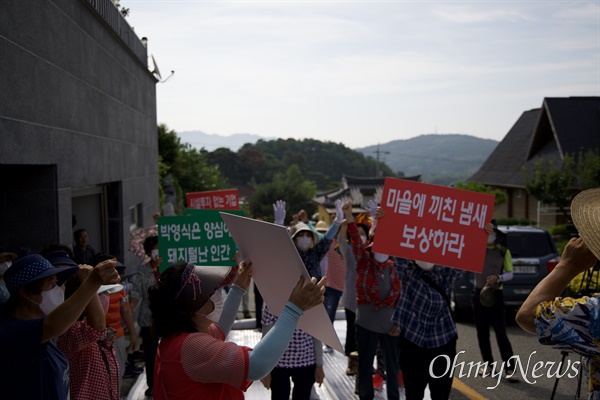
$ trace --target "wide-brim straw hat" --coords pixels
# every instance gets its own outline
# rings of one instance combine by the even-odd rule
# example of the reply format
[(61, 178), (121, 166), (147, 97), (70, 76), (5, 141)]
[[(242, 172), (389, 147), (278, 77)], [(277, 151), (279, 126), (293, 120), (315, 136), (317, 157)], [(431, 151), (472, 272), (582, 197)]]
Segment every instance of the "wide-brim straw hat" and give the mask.
[(579, 235), (590, 250), (600, 260), (600, 187), (583, 191), (576, 195), (571, 204), (571, 216), (574, 224), (578, 231)]

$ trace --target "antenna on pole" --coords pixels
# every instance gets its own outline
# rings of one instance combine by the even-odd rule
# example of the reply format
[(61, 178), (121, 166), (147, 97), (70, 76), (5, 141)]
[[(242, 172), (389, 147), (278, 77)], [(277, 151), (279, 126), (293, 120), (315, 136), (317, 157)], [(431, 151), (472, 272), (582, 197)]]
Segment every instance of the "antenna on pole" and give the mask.
[(388, 151), (380, 151), (379, 149), (379, 145), (378, 143), (376, 151), (372, 151), (375, 153), (376, 153), (376, 177), (378, 177), (380, 176), (379, 163), (379, 155), (382, 154), (390, 154), (390, 152)]

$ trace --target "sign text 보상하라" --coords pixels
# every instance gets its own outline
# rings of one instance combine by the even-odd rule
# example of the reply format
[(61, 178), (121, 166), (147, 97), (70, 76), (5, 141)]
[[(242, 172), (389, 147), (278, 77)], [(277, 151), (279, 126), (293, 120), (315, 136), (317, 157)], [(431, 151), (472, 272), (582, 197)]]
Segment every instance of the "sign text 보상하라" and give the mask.
[(374, 251), (409, 259), (418, 260), (480, 273), (483, 267), (488, 234), (484, 231), (484, 225), (490, 221), (493, 213), (494, 195), (393, 178), (386, 178), (380, 205), (386, 214), (377, 224), (373, 249)]

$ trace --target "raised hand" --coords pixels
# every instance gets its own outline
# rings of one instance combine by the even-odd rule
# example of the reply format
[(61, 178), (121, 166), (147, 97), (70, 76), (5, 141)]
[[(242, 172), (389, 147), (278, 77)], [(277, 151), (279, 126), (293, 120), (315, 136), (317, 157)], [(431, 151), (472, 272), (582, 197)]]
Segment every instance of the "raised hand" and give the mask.
[(120, 282), (120, 277), (116, 269), (116, 259), (110, 259), (102, 262), (96, 265), (92, 270), (90, 274), (87, 279), (91, 279), (95, 283), (102, 285), (116, 284)]
[(316, 278), (312, 277), (310, 281), (306, 282), (305, 278), (301, 276), (289, 297), (289, 301), (291, 302), (304, 311), (306, 311), (318, 305), (323, 303), (325, 289), (326, 277), (323, 277), (317, 284)]
[(375, 220), (376, 216), (376, 210), (378, 206), (377, 202), (373, 200), (369, 200), (366, 205), (365, 209), (370, 213), (372, 221), (373, 220)]
[(564, 265), (575, 273), (577, 274), (592, 268), (597, 261), (597, 259), (594, 255), (587, 247), (582, 238), (572, 238), (565, 247), (561, 256), (560, 263)]
[(247, 290), (251, 281), (252, 277), (252, 262), (245, 263), (247, 262), (243, 261), (239, 265), (238, 275), (235, 280), (234, 284), (246, 290)]
[(344, 219), (344, 212), (342, 206), (342, 201), (339, 199), (335, 201), (336, 213), (334, 223), (338, 224), (338, 225), (342, 223)]
[(284, 224), (284, 220), (286, 215), (286, 209), (285, 211), (286, 203), (286, 202), (282, 200), (278, 200), (273, 204), (274, 214), (274, 218), (275, 224), (282, 225)]

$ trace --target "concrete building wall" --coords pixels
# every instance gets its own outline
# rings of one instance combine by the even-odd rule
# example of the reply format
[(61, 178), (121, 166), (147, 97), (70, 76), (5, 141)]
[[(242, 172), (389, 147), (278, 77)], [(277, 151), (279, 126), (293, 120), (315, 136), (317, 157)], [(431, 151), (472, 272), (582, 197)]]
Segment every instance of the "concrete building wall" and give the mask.
[[(0, 171), (16, 173), (18, 166), (48, 166), (49, 170), (55, 171), (51, 201), (37, 194), (35, 173), (23, 169), (18, 175), (22, 197), (29, 197), (20, 203), (11, 188), (0, 189), (0, 221), (4, 231), (15, 229), (12, 214), (17, 213), (19, 222), (31, 227), (42, 224), (48, 236), (44, 239), (22, 234), (2, 237), (0, 244), (8, 247), (29, 246), (34, 250), (56, 241), (71, 244), (73, 227), (72, 207), (75, 196), (85, 190), (99, 191), (103, 206), (100, 211), (102, 235), (100, 251), (115, 253), (126, 261), (135, 262), (126, 250), (131, 225), (129, 207), (141, 204), (141, 222), (151, 225), (153, 213), (159, 210), (158, 191), (158, 154), (155, 79), (147, 69), (147, 55), (140, 41), (109, 0), (3, 0), (0, 5), (0, 166), (11, 165)], [(46, 203), (54, 205), (44, 207), (44, 216), (30, 217), (28, 211)]]

